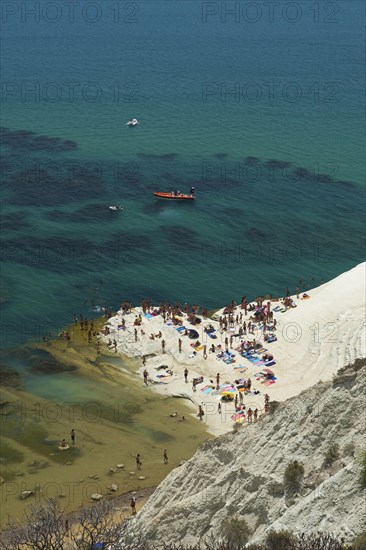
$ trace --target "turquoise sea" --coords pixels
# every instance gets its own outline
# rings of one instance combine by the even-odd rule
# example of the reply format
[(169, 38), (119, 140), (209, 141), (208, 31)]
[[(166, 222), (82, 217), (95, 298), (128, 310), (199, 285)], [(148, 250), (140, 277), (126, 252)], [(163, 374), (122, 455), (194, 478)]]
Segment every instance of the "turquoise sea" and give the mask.
[[(245, 294), (251, 298), (263, 293), (282, 295), (288, 285), (293, 291), (301, 279), (310, 288), (349, 269), (364, 259), (364, 30), (365, 18), (364, 3), (352, 0), (332, 2), (277, 2), (272, 11), (265, 2), (123, 1), (75, 2), (7, 2), (2, 5), (1, 69), (2, 75), (1, 120), (2, 128), (2, 346), (7, 348), (37, 341), (50, 331), (54, 334), (73, 319), (73, 313), (96, 317), (98, 305), (116, 308), (126, 298), (137, 304), (143, 298), (196, 303), (213, 309)], [(194, 185), (198, 196), (194, 204), (161, 202), (153, 197), (152, 191), (178, 189), (186, 192)], [(108, 205), (119, 203), (125, 208), (119, 213), (109, 211)], [(133, 116), (141, 123), (133, 129), (124, 124)]]

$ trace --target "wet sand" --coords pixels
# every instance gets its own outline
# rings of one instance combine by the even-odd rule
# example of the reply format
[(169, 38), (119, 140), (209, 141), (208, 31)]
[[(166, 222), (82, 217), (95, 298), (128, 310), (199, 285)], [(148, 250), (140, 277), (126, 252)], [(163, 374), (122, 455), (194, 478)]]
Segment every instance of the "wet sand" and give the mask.
[[(182, 460), (190, 458), (199, 444), (210, 437), (205, 426), (190, 416), (190, 410), (183, 399), (163, 398), (155, 393), (151, 386), (145, 387), (141, 379), (135, 374), (140, 364), (138, 360), (105, 355), (96, 355), (95, 346), (86, 344), (83, 335), (77, 334), (72, 344), (59, 339), (36, 347), (46, 350), (61, 364), (72, 366), (76, 370), (54, 374), (22, 373), (23, 389), (2, 388), (1, 431), (1, 459), (0, 468), (1, 528), (5, 527), (8, 514), (21, 517), (27, 505), (46, 497), (58, 496), (66, 513), (92, 502), (91, 495), (95, 493), (116, 496), (157, 485)], [(142, 458), (142, 469), (137, 472), (135, 457), (138, 452)], [(59, 450), (59, 441), (64, 438), (70, 446), (67, 450)], [(35, 493), (25, 500), (21, 500), (21, 493), (27, 490)], [(163, 448), (168, 450), (169, 465), (163, 463)], [(70, 431), (74, 427), (76, 435), (74, 446), (71, 442)], [(112, 484), (119, 486), (116, 492), (109, 490)], [(176, 411), (178, 415), (175, 419), (168, 416)], [(177, 421), (184, 415), (188, 419), (184, 422)]]

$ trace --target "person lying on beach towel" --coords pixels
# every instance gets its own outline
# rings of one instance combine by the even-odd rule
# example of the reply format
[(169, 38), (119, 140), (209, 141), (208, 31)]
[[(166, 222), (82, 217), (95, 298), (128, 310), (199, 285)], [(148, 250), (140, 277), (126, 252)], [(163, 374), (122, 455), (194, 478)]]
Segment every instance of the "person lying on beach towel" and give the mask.
[(264, 337), (264, 339), (267, 343), (271, 343), (277, 341), (277, 337), (274, 335), (267, 335), (267, 333)]
[(197, 385), (203, 382), (204, 379), (202, 375), (201, 377), (193, 378), (193, 385)]

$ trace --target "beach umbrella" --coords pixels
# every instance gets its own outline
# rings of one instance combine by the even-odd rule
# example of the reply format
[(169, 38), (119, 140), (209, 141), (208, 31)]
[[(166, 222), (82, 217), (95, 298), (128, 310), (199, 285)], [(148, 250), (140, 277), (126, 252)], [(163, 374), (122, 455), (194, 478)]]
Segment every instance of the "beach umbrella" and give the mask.
[(274, 376), (274, 372), (270, 369), (269, 368), (265, 368), (262, 370), (271, 376)]
[(234, 395), (232, 393), (228, 392), (224, 392), (222, 395), (222, 400), (225, 401), (230, 401), (234, 400)]

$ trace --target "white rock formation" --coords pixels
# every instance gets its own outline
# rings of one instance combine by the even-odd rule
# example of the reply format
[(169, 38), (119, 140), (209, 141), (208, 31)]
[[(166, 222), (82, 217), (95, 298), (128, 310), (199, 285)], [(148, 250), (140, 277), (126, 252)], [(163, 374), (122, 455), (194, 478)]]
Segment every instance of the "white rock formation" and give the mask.
[[(333, 381), (321, 382), (282, 403), (272, 403), (274, 412), (260, 418), (257, 424), (249, 425), (234, 433), (224, 435), (201, 446), (193, 458), (174, 470), (160, 485), (139, 514), (129, 523), (135, 532), (141, 531), (154, 543), (181, 542), (186, 545), (197, 543), (201, 537), (213, 533), (219, 538), (221, 525), (225, 518), (239, 516), (244, 518), (253, 531), (250, 542), (261, 542), (270, 529), (290, 529), (298, 532), (325, 531), (344, 536), (350, 541), (365, 529), (365, 491), (359, 483), (360, 469), (357, 458), (364, 448), (366, 368), (358, 366), (341, 370)], [(284, 493), (284, 473), (288, 464), (295, 459), (304, 464), (305, 472), (301, 493), (290, 500)], [(322, 464), (329, 445), (339, 444), (340, 458), (327, 468)], [(351, 445), (356, 449), (353, 457)]]

